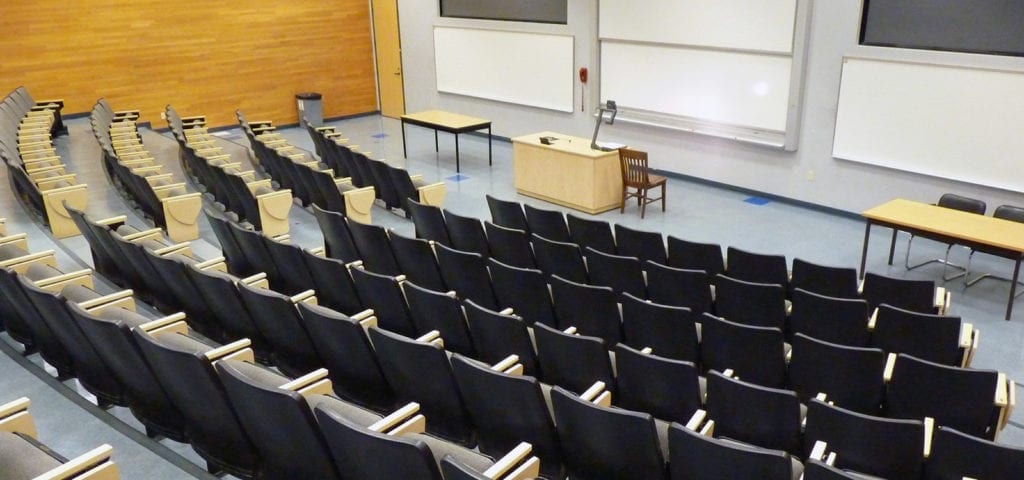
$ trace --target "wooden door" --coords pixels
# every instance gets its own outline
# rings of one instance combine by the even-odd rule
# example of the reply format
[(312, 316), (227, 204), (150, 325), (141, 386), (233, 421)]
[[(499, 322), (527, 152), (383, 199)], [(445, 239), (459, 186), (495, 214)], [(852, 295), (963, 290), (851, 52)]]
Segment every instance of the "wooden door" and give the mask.
[(397, 0), (372, 0), (373, 18), (380, 106), (382, 115), (393, 118), (397, 118), (405, 113), (404, 88), (399, 29)]

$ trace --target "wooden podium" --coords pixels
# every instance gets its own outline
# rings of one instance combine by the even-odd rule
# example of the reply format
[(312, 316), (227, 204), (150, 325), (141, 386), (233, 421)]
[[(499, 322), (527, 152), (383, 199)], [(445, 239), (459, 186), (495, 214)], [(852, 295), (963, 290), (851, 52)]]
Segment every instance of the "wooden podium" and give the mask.
[[(514, 185), (518, 193), (595, 215), (621, 206), (622, 184), (618, 151), (603, 151), (590, 149), (590, 139), (570, 136), (552, 132), (542, 132), (513, 138)], [(540, 137), (555, 137), (550, 145), (541, 144)]]

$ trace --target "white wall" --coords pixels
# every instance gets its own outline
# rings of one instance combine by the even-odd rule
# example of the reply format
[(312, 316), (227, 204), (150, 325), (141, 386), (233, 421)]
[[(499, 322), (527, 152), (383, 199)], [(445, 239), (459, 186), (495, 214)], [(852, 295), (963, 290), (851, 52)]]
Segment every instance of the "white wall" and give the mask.
[[(1024, 194), (835, 159), (831, 155), (843, 55), (948, 63), (1024, 70), (1023, 58), (1000, 57), (865, 47), (857, 45), (861, 1), (854, 0), (814, 1), (808, 44), (803, 116), (798, 151), (790, 152), (669, 130), (618, 124), (601, 128), (601, 140), (620, 142), (649, 152), (653, 167), (857, 213), (896, 196), (930, 202), (946, 191), (952, 191), (986, 200), (992, 208), (1005, 202), (1024, 206)], [(407, 110), (438, 108), (493, 119), (494, 134), (509, 137), (547, 130), (589, 137), (593, 128), (593, 108), (598, 102), (598, 79), (597, 4), (596, 0), (569, 0), (569, 25), (549, 25), (439, 18), (436, 0), (399, 0)], [(432, 33), (434, 25), (472, 26), (576, 35), (575, 58), (577, 66), (591, 68), (590, 82), (586, 88), (586, 113), (579, 110), (580, 85), (576, 81), (576, 111), (571, 114), (436, 92)], [(1006, 152), (1021, 157), (1021, 175), (1024, 175), (1024, 152)], [(686, 198), (684, 191), (675, 196)]]

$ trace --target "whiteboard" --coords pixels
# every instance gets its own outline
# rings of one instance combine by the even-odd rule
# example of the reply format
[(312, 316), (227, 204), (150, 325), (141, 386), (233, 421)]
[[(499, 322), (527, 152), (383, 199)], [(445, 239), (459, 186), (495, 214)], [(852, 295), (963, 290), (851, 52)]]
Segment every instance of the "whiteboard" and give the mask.
[(642, 0), (601, 0), (599, 16), (601, 39), (627, 40), (783, 53), (792, 53), (796, 11), (796, 0)]
[(1024, 72), (992, 70), (966, 67), (853, 58), (845, 58), (843, 67), (833, 147), (833, 157), (993, 187), (1024, 192), (1024, 162), (1020, 158), (1024, 148), (1024, 94)]
[(574, 36), (434, 26), (434, 43), (437, 91), (568, 112), (573, 112), (574, 62)]
[[(651, 45), (605, 41), (601, 49), (601, 98), (615, 100), (621, 110), (641, 110), (697, 119), (733, 126), (782, 132), (786, 129), (790, 87), (791, 57), (740, 52), (713, 51), (676, 46)], [(624, 112), (619, 115), (630, 116)]]

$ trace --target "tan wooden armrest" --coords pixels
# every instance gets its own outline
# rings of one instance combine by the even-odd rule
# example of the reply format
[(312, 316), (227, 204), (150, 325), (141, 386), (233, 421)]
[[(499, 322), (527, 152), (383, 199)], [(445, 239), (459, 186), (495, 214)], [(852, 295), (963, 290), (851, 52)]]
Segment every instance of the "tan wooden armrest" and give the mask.
[(175, 333), (188, 334), (188, 327), (185, 321), (186, 315), (184, 312), (178, 312), (159, 319), (140, 325), (136, 327), (147, 333), (154, 335), (161, 333)]
[(0, 431), (5, 431), (13, 433), (21, 433), (29, 436), (33, 438), (37, 438), (37, 434), (33, 418), (28, 410), (30, 403), (30, 399), (26, 397), (22, 397), (6, 403), (0, 406)]
[(692, 431), (697, 431), (700, 426), (704, 424), (707, 418), (707, 412), (702, 409), (697, 409), (685, 425), (685, 429), (686, 428)]
[(564, 333), (571, 335), (576, 335), (578, 331), (578, 329), (574, 326), (569, 326), (563, 330), (563, 334)]
[(71, 285), (81, 285), (90, 288), (94, 287), (91, 269), (83, 269), (39, 280), (33, 283), (39, 288), (54, 292), (58, 292), (66, 286)]
[(934, 305), (940, 314), (945, 314), (949, 307), (948, 302), (951, 295), (945, 287), (936, 287), (935, 293), (933, 301)]
[(123, 215), (112, 217), (95, 221), (94, 222), (95, 224), (100, 225), (109, 226), (117, 224), (123, 224), (127, 222), (127, 216)]
[(245, 278), (239, 280), (239, 282), (252, 287), (257, 288), (267, 288), (268, 284), (267, 278), (267, 274), (265, 272), (261, 272)]
[(214, 258), (205, 261), (194, 264), (197, 269), (204, 270), (224, 264), (226, 262), (226, 258), (222, 256)]
[(0, 245), (14, 245), (18, 247), (27, 252), (29, 249), (26, 232), (12, 235), (0, 237)]
[(116, 464), (111, 459), (114, 449), (109, 445), (105, 444), (72, 459), (58, 467), (38, 476), (33, 480), (70, 480), (74, 479), (103, 480), (116, 480), (120, 478)]
[(876, 307), (872, 312), (868, 320), (867, 326), (869, 331), (873, 331), (877, 322), (877, 318), (879, 309)]
[(813, 459), (821, 461), (825, 460), (827, 453), (827, 443), (818, 439), (813, 446), (811, 452), (808, 457), (808, 459)]
[(1007, 406), (1009, 401), (1009, 393), (1007, 389), (1008, 385), (1008, 380), (1005, 373), (999, 372), (997, 378), (997, 383), (994, 398), (994, 403), (996, 406), (1003, 407)]
[(280, 389), (295, 391), (306, 397), (317, 394), (325, 395), (329, 395), (333, 393), (333, 388), (326, 369), (320, 368), (310, 373), (295, 379), (279, 387)]
[(64, 175), (56, 176), (41, 179), (35, 183), (39, 186), (42, 191), (44, 186), (49, 186), (56, 183), (60, 182), (65, 181), (69, 182), (73, 184), (77, 182), (77, 174), (68, 174)]
[(196, 120), (205, 122), (206, 118), (205, 115), (197, 115), (195, 116), (191, 116), (179, 117), (179, 119), (183, 122), (187, 122), (192, 121), (190, 122), (198, 121)]
[(515, 354), (511, 354), (500, 361), (491, 366), (492, 371), (500, 372), (504, 372), (510, 368), (516, 365), (519, 361), (519, 356)]
[(506, 315), (513, 315), (514, 311), (512, 307), (507, 307), (499, 312), (499, 314)]
[(443, 339), (440, 336), (440, 332), (437, 330), (432, 330), (428, 332), (417, 338), (415, 340), (420, 342), (429, 343), (443, 349), (444, 347)]
[(980, 341), (980, 330), (975, 329), (972, 336), (971, 341), (971, 345), (964, 350), (963, 366), (968, 367), (972, 364), (974, 356), (977, 352)]
[(97, 312), (107, 308), (124, 308), (131, 311), (135, 311), (134, 294), (133, 290), (123, 290), (97, 298), (79, 302), (77, 305), (87, 311), (93, 312)]
[(336, 128), (337, 127), (331, 126), (322, 126), (318, 127), (315, 127), (315, 131), (320, 132), (334, 132)]
[(208, 351), (204, 355), (205, 358), (211, 362), (213, 362), (230, 357), (237, 360), (247, 360), (245, 359), (234, 356), (247, 349), (252, 355), (251, 342), (248, 338), (244, 338), (221, 346)]
[(536, 479), (540, 474), (540, 460), (535, 456), (530, 456), (532, 449), (532, 445), (526, 442), (522, 442), (505, 455), (499, 459), (490, 467), (483, 472), (484, 476), (490, 479), (515, 480)]
[(610, 407), (611, 403), (611, 394), (608, 390), (607, 392), (605, 382), (597, 381), (590, 387), (580, 395), (580, 398), (584, 400), (601, 406)]
[(923, 456), (927, 459), (930, 455), (931, 448), (933, 435), (935, 427), (935, 422), (934, 418), (930, 417), (924, 417), (924, 437)]
[(134, 242), (141, 240), (146, 240), (153, 239), (154, 235), (157, 235), (156, 239), (162, 240), (162, 230), (158, 228), (153, 228), (133, 233), (122, 237), (125, 241)]
[[(174, 183), (165, 185), (157, 186), (152, 186), (151, 188), (154, 192), (158, 192), (171, 189), (182, 188), (186, 188), (186, 183), (182, 182), (177, 182), (179, 183)], [(174, 174), (167, 174), (169, 179)]]
[(973, 324), (965, 322), (961, 324), (959, 343), (960, 348), (968, 348), (971, 346), (974, 333), (974, 329)]
[(42, 252), (32, 253), (18, 257), (0, 261), (0, 267), (13, 269), (21, 274), (21, 269), (17, 266), (24, 266), (26, 269), (28, 265), (36, 263), (43, 263), (56, 268), (55, 250), (47, 250)]
[(65, 166), (62, 164), (56, 165), (52, 165), (37, 167), (36, 164), (25, 164), (23, 168), (29, 175), (33, 175), (52, 172), (57, 171), (63, 175), (65, 171)]
[(308, 303), (313, 305), (317, 304), (314, 290), (310, 289), (290, 297), (290, 299), (293, 304), (304, 303)]
[[(370, 328), (374, 328), (378, 326), (378, 321), (376, 317), (372, 315), (364, 318), (358, 319), (358, 322), (363, 329), (367, 332)], [(370, 311), (372, 314), (372, 310), (367, 310)]]
[[(367, 427), (370, 430), (379, 433), (385, 433), (391, 435), (399, 435), (403, 433), (423, 433), (422, 429), (418, 431), (410, 431), (394, 432), (395, 426), (404, 427), (409, 420), (414, 420), (416, 416), (422, 419), (423, 415), (417, 415), (420, 409), (420, 405), (415, 402), (411, 402)], [(423, 423), (425, 427), (425, 418)]]
[(897, 354), (893, 353), (889, 353), (887, 357), (885, 366), (883, 374), (883, 379), (885, 383), (889, 383), (891, 380), (896, 360), (897, 362)]
[(188, 256), (192, 256), (191, 246), (191, 242), (182, 242), (157, 249), (152, 252), (159, 256), (167, 256), (165, 255), (176, 253)]

